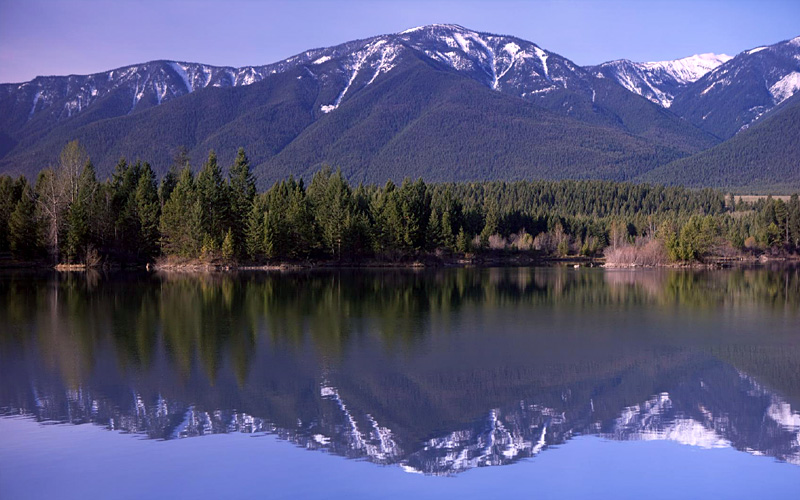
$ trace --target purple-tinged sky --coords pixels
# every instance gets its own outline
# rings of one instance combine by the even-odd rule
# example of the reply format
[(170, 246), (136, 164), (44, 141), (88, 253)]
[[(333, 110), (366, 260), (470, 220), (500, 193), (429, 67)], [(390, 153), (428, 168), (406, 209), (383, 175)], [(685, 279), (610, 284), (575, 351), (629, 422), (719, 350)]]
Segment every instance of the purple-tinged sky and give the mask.
[(643, 61), (673, 59), (704, 52), (735, 54), (749, 48), (773, 43), (800, 35), (800, 0), (613, 0), (485, 1), (407, 0), (403, 1), (237, 0), (0, 0), (0, 82), (22, 82), (39, 75), (86, 74), (156, 59), (168, 59), (234, 66), (268, 64), (306, 50), (431, 23), (456, 23), (475, 30), (519, 36), (565, 56), (583, 66), (621, 58)]

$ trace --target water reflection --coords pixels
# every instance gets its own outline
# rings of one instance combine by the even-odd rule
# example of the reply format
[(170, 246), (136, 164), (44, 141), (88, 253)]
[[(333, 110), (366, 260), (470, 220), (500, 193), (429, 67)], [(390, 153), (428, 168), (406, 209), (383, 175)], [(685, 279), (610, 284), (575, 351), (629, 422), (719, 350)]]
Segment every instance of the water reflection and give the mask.
[(527, 268), (515, 269), (412, 271), (354, 271), (227, 275), (8, 275), (0, 279), (0, 406), (5, 414), (31, 414), (41, 421), (88, 422), (161, 440), (228, 432), (273, 433), (302, 446), (430, 474), (449, 474), (480, 466), (507, 464), (536, 455), (581, 433), (619, 440), (666, 439), (701, 447), (730, 447), (800, 465), (800, 372), (800, 274), (797, 269), (708, 271), (607, 271), (591, 269)]

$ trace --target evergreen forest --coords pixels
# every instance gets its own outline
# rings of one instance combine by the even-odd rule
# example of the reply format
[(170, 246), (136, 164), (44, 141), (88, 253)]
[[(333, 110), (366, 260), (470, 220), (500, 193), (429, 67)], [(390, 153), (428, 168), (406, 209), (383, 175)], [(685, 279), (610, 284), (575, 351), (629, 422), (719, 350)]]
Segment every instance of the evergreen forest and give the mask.
[(3, 262), (34, 265), (139, 266), (155, 262), (189, 262), (231, 265), (258, 265), (282, 263), (334, 263), (440, 261), (485, 255), (498, 257), (521, 254), (544, 258), (605, 256), (609, 263), (655, 265), (673, 262), (702, 262), (711, 258), (796, 254), (800, 248), (800, 204), (797, 194), (785, 199), (769, 197), (747, 202), (718, 190), (587, 180), (435, 183), (406, 179), (399, 186), (391, 181), (382, 186), (349, 183), (341, 171), (323, 167), (307, 181), (288, 177), (260, 193), (245, 150), (240, 148), (232, 165), (222, 166), (212, 150), (203, 165), (193, 169), (186, 154), (178, 154), (171, 169), (159, 180), (148, 162), (119, 160), (109, 179), (99, 180), (94, 166), (81, 145), (74, 141), (64, 146), (56, 166), (42, 170), (32, 184), (24, 177), (0, 176), (0, 253)]

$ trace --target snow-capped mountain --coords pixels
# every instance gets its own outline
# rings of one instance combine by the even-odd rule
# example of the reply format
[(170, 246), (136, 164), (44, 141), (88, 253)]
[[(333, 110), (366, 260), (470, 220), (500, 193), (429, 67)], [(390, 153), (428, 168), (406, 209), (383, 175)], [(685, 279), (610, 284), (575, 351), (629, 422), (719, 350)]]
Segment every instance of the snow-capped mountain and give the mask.
[(147, 63), (120, 68), (99, 74), (42, 77), (18, 85), (10, 84), (0, 85), (0, 96), (6, 107), (27, 107), (26, 121), (38, 119), (43, 115), (54, 122), (63, 121), (88, 110), (116, 95), (126, 102), (117, 112), (129, 113), (163, 103), (203, 88), (248, 85), (261, 80), (272, 70), (265, 67), (246, 67), (240, 68), (218, 67), (200, 64), (169, 61), (154, 61)]
[[(414, 133), (435, 142), (423, 151), (442, 150), (454, 144), (453, 139), (433, 132), (444, 102), (449, 113), (445, 119), (466, 130), (453, 132), (462, 139), (473, 136), (488, 113), (497, 114), (494, 130), (498, 135), (488, 147), (501, 151), (506, 163), (492, 166), (497, 173), (512, 169), (517, 177), (540, 176), (530, 158), (545, 162), (549, 177), (591, 177), (595, 174), (563, 170), (563, 163), (603, 169), (602, 178), (630, 179), (644, 166), (659, 165), (714, 145), (717, 139), (606, 79), (599, 79), (566, 58), (519, 38), (473, 31), (457, 25), (432, 25), (311, 50), (269, 65), (234, 68), (170, 61), (155, 61), (88, 76), (40, 77), (28, 83), (0, 85), (0, 171), (33, 174), (56, 158), (65, 141), (76, 138), (86, 146), (101, 175), (106, 175), (121, 156), (146, 158), (160, 174), (165, 172), (179, 147), (188, 149), (195, 164), (212, 148), (224, 154), (243, 146), (263, 174), (262, 181), (267, 185), (279, 176), (307, 174), (296, 170), (298, 163), (311, 170), (324, 163), (337, 164), (359, 180), (381, 183), (390, 177), (378, 170), (393, 169), (392, 163), (412, 163), (397, 155), (410, 149), (391, 139), (403, 130), (402, 139), (420, 144)], [(427, 175), (439, 180), (476, 179), (475, 172), (486, 172), (485, 147), (474, 140), (475, 152), (460, 148), (446, 155), (452, 159), (440, 172), (459, 175)], [(352, 150), (354, 142), (340, 135), (351, 133), (377, 144)], [(379, 101), (393, 101), (393, 118), (376, 118), (388, 108), (374, 108)], [(524, 152), (514, 137), (523, 130), (518, 123), (524, 123), (530, 141)], [(366, 115), (377, 120), (366, 131), (355, 131)], [(396, 178), (427, 174), (406, 168)], [(429, 168), (431, 159), (420, 158), (414, 162)], [(567, 122), (542, 112), (542, 107), (565, 118)], [(362, 116), (361, 121), (347, 118), (352, 112)], [(431, 114), (430, 123), (418, 118)]]
[(675, 98), (671, 109), (700, 127), (722, 138), (728, 138), (751, 124), (800, 90), (800, 36), (774, 45), (759, 47), (745, 51), (696, 80)]
[[(797, 39), (740, 55), (726, 63), (727, 56), (704, 54), (674, 61), (651, 63), (612, 62), (585, 68), (534, 43), (511, 36), (480, 32), (449, 24), (436, 24), (310, 50), (272, 64), (235, 68), (174, 61), (155, 61), (91, 75), (38, 77), (30, 82), (0, 85), (0, 172), (33, 175), (56, 158), (64, 143), (75, 138), (85, 145), (101, 176), (107, 175), (121, 156), (148, 160), (160, 174), (168, 169), (177, 148), (187, 148), (195, 165), (214, 148), (224, 163), (239, 146), (244, 146), (266, 185), (285, 175), (305, 175), (322, 164), (336, 164), (355, 180), (381, 183), (388, 179), (423, 175), (432, 180), (472, 180), (480, 178), (591, 178), (629, 180), (668, 163), (714, 146), (798, 90)], [(746, 57), (763, 60), (760, 71), (770, 71), (768, 88), (747, 91), (767, 97), (738, 96), (739, 115), (728, 109), (730, 96), (713, 97), (724, 88), (764, 85), (759, 71), (724, 73)], [(474, 148), (455, 148), (455, 139)], [(714, 83), (715, 74), (731, 84)], [(492, 135), (478, 131), (488, 126)], [(407, 157), (412, 149), (420, 158)]]
[(650, 62), (639, 63), (624, 59), (608, 62), (589, 68), (592, 73), (599, 77), (612, 79), (630, 91), (643, 96), (655, 103), (667, 108), (671, 105), (674, 98), (689, 84), (697, 80), (710, 71), (733, 58), (724, 54), (705, 53), (670, 61)]
[(125, 93), (128, 97), (126, 114), (156, 105), (206, 87), (226, 87), (250, 85), (272, 75), (300, 67), (307, 68), (309, 77), (330, 81), (338, 90), (332, 100), (319, 105), (317, 110), (326, 113), (332, 111), (355, 92), (370, 85), (382, 74), (392, 70), (407, 51), (416, 52), (474, 79), (493, 89), (529, 98), (560, 88), (580, 90), (590, 95), (592, 90), (585, 71), (567, 59), (543, 49), (533, 43), (513, 37), (476, 32), (457, 25), (430, 25), (410, 29), (397, 34), (383, 35), (326, 48), (310, 50), (274, 64), (236, 68), (172, 61), (156, 61), (130, 66), (92, 75), (40, 77), (23, 84), (0, 84), (0, 100), (12, 99), (26, 110), (26, 121), (45, 113), (54, 120), (64, 120), (87, 110), (113, 93)]

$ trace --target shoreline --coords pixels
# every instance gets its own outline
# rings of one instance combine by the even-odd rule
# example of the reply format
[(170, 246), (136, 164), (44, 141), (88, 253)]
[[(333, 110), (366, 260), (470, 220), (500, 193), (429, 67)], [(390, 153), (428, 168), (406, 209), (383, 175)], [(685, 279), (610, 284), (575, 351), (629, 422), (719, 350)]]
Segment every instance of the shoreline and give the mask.
[(64, 273), (98, 271), (141, 271), (171, 273), (194, 273), (275, 272), (313, 270), (356, 269), (375, 270), (467, 268), (530, 267), (540, 266), (545, 267), (561, 266), (579, 268), (583, 267), (613, 269), (724, 269), (740, 267), (757, 267), (771, 265), (800, 265), (800, 255), (779, 256), (711, 257), (703, 262), (646, 265), (635, 263), (609, 263), (602, 257), (569, 256), (565, 257), (546, 257), (538, 255), (512, 254), (491, 254), (486, 255), (441, 258), (433, 256), (424, 256), (415, 259), (395, 260), (366, 259), (361, 261), (327, 261), (277, 262), (265, 264), (216, 261), (162, 259), (153, 263), (131, 266), (108, 265), (104, 266), (87, 266), (83, 264), (60, 264), (56, 265), (31, 262), (7, 262), (0, 266), (0, 270), (54, 271)]

